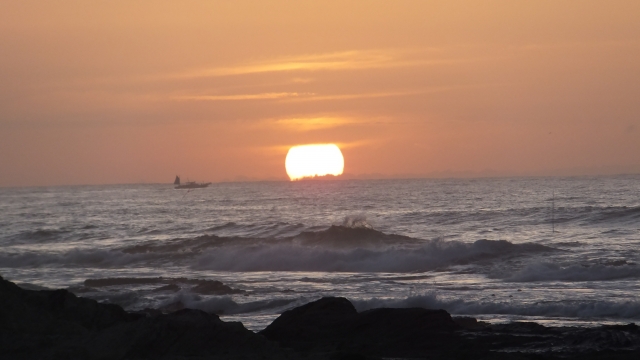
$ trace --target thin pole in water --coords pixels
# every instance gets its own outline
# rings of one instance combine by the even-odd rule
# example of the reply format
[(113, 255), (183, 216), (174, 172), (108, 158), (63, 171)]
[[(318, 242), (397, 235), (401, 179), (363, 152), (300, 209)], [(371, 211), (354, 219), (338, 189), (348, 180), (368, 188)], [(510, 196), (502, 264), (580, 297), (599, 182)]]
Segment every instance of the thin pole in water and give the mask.
[(192, 189), (188, 189), (186, 193), (184, 195), (181, 200), (183, 200), (186, 196), (191, 190)]

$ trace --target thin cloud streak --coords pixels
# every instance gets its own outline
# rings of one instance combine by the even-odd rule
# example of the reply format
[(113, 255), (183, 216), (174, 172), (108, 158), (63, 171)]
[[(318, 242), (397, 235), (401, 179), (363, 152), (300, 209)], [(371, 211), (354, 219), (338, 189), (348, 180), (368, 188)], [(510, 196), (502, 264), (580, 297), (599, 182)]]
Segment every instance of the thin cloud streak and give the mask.
[(280, 119), (273, 121), (269, 121), (267, 126), (271, 126), (273, 124), (284, 127), (289, 130), (300, 131), (309, 131), (332, 128), (361, 122), (351, 118), (335, 117), (314, 117), (310, 118), (298, 118)]
[[(417, 51), (403, 50), (370, 50), (368, 51), (350, 51), (335, 53), (301, 56), (238, 66), (201, 69), (171, 75), (167, 78), (189, 78), (214, 77), (277, 72), (296, 71), (345, 70), (359, 70), (422, 66), (471, 62), (485, 59), (425, 59), (423, 54), (426, 50)], [(417, 59), (411, 59), (411, 55), (422, 55)], [(436, 50), (430, 49), (433, 53)]]
[(312, 96), (293, 99), (287, 99), (284, 101), (291, 102), (319, 101), (340, 100), (348, 100), (363, 99), (372, 98), (395, 97), (413, 95), (424, 93), (423, 91), (414, 91), (412, 92), (395, 92), (373, 93), (352, 94), (330, 95)]
[(290, 148), (294, 146), (314, 144), (329, 144), (329, 143), (337, 145), (341, 150), (358, 148), (359, 147), (368, 146), (381, 143), (385, 141), (381, 139), (369, 139), (365, 140), (359, 140), (347, 142), (345, 141), (334, 141), (330, 142), (324, 141), (316, 141), (308, 142), (292, 143), (284, 145), (261, 146), (252, 148), (259, 152), (263, 152), (286, 153)]
[(342, 100), (350, 100), (376, 98), (408, 96), (437, 93), (456, 90), (494, 86), (503, 86), (507, 84), (499, 84), (491, 83), (489, 84), (478, 84), (455, 86), (449, 86), (435, 87), (413, 91), (388, 92), (370, 93), (340, 94), (319, 95), (315, 93), (281, 92), (250, 94), (224, 95), (187, 95), (174, 97), (175, 100), (196, 101), (232, 101), (255, 100), (276, 100), (286, 102), (300, 102)]
[(354, 69), (363, 69), (383, 67), (387, 67), (398, 57), (383, 51), (349, 51), (345, 52), (286, 58), (279, 60), (261, 63), (229, 67), (221, 67), (209, 69), (203, 69), (177, 75), (179, 77), (210, 77), (275, 72), (301, 70), (331, 70)]
[(173, 99), (180, 100), (207, 101), (230, 101), (253, 100), (262, 100), (277, 99), (314, 95), (307, 93), (285, 92), (278, 93), (268, 93), (250, 94), (228, 95), (208, 95), (186, 96), (178, 96)]
[(302, 101), (344, 100), (386, 97), (412, 95), (423, 93), (421, 92), (399, 92), (377, 93), (350, 94), (317, 96), (315, 93), (303, 93), (291, 92), (269, 93), (249, 94), (227, 95), (205, 95), (183, 96), (174, 97), (175, 100), (196, 101), (231, 101), (254, 100), (289, 100), (293, 101), (297, 100)]
[(285, 102), (304, 102), (313, 101), (350, 100), (374, 98), (397, 97), (419, 95), (440, 93), (449, 91), (480, 88), (487, 87), (504, 86), (508, 84), (502, 83), (487, 83), (483, 84), (474, 84), (468, 85), (448, 86), (434, 87), (413, 91), (391, 92), (370, 93), (350, 94), (328, 95), (319, 95), (313, 94), (313, 96), (282, 99)]

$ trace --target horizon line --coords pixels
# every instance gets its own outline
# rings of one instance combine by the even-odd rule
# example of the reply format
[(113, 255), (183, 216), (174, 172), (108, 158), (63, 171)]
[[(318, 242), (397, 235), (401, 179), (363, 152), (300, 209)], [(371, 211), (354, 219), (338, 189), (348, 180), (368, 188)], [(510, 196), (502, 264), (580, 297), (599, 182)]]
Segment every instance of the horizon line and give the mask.
[[(296, 183), (346, 181), (370, 181), (393, 180), (474, 180), (507, 179), (546, 178), (602, 178), (609, 177), (640, 176), (640, 172), (621, 172), (623, 173), (599, 174), (550, 175), (501, 175), (451, 176), (417, 175), (408, 174), (396, 177), (392, 176), (388, 177), (367, 177), (367, 174), (361, 175), (352, 175), (345, 177), (341, 175), (330, 178), (310, 178), (298, 180), (291, 180), (286, 178), (280, 179), (264, 179), (254, 178), (233, 180), (205, 181), (214, 184), (241, 183), (276, 182), (289, 183)], [(172, 182), (124, 182), (120, 183), (94, 183), (72, 184), (36, 185), (17, 186), (11, 185), (0, 185), (0, 189), (12, 189), (68, 187), (95, 186), (115, 186), (138, 185), (161, 185), (174, 186)]]

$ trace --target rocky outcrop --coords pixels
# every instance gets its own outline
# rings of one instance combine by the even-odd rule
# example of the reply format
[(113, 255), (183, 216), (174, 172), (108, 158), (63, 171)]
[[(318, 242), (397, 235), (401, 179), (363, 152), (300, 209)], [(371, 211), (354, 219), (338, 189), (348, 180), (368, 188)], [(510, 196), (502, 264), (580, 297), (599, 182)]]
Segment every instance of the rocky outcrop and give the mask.
[(144, 318), (134, 322), (121, 324), (108, 328), (86, 343), (86, 347), (94, 358), (123, 359), (150, 359), (202, 357), (207, 358), (273, 358), (286, 357), (286, 352), (274, 344), (246, 329), (241, 323), (233, 322), (223, 322), (216, 316), (198, 310), (184, 309), (170, 314)]
[(127, 313), (118, 305), (101, 304), (93, 300), (78, 297), (65, 290), (25, 290), (0, 277), (0, 358), (5, 359), (147, 359), (200, 358), (287, 358), (291, 352), (280, 348), (275, 344), (248, 330), (240, 323), (222, 322), (218, 316), (195, 310), (186, 309), (169, 314), (149, 313)]
[(427, 352), (432, 354), (452, 349), (458, 344), (468, 342), (455, 331), (462, 329), (445, 310), (429, 310), (420, 308), (400, 309), (383, 308), (370, 310), (358, 313), (350, 302), (344, 298), (328, 297), (285, 312), (264, 330), (259, 333), (285, 347), (291, 347), (300, 351), (323, 352), (340, 351), (387, 357), (413, 357)]
[(464, 359), (640, 359), (640, 329), (635, 324), (586, 328), (554, 328), (528, 322), (492, 325), (469, 318), (453, 318), (444, 310), (382, 308), (358, 312), (347, 299), (332, 297), (324, 298), (285, 312), (258, 335), (236, 322), (223, 322), (218, 316), (193, 309), (181, 309), (165, 314), (155, 308), (128, 314), (120, 307), (78, 297), (65, 290), (25, 290), (0, 277), (0, 359), (200, 359), (370, 359), (393, 358)]
[(469, 317), (453, 318), (444, 310), (430, 310), (418, 308), (401, 309), (381, 308), (358, 313), (346, 298), (325, 298), (285, 312), (264, 330), (259, 333), (283, 346), (305, 353), (344, 354), (362, 357), (450, 359), (454, 358), (477, 359), (554, 359), (558, 358), (577, 359), (640, 359), (640, 329), (634, 324), (622, 326), (605, 326), (593, 328), (553, 328), (530, 322), (491, 325)]

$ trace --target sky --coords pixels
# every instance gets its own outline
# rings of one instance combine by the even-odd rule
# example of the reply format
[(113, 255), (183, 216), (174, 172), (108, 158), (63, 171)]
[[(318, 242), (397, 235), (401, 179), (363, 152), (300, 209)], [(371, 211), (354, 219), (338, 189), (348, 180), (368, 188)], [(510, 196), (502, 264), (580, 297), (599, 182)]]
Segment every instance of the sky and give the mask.
[(198, 181), (288, 180), (283, 162), (290, 146), (318, 143), (337, 143), (345, 157), (344, 178), (374, 178), (591, 175), (640, 172), (640, 1), (410, 1), (406, 0), (320, 1), (243, 0), (225, 1), (53, 1), (3, 0), (0, 4), (0, 186), (34, 186), (125, 183), (171, 183), (176, 175)]

